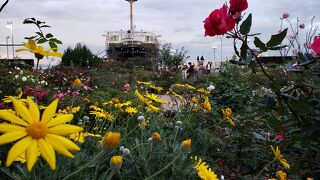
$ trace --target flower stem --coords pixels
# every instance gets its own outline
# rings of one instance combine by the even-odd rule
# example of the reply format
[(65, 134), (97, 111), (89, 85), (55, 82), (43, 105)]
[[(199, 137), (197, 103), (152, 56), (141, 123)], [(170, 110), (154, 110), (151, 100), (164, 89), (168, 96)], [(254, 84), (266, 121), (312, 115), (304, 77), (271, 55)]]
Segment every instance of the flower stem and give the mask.
[(173, 160), (164, 167), (152, 175), (144, 179), (144, 180), (148, 180), (152, 179), (156, 176), (161, 173), (168, 168), (178, 159), (180, 154), (178, 154)]
[(265, 169), (266, 168), (276, 160), (277, 159), (273, 159), (273, 160), (263, 167), (259, 173), (254, 177), (254, 180), (258, 178), (260, 175)]
[(64, 178), (63, 179), (63, 180), (67, 180), (72, 178), (74, 176), (81, 172), (86, 168), (92, 165), (93, 165), (101, 158), (105, 155), (105, 150), (102, 150), (101, 152), (96, 155), (93, 159), (81, 167), (77, 170), (73, 172)]

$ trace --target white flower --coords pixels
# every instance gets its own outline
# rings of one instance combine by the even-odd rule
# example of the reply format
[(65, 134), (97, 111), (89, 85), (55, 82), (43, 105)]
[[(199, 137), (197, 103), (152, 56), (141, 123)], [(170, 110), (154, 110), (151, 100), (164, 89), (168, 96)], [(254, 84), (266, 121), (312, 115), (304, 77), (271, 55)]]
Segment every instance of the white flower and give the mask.
[(90, 118), (88, 116), (84, 116), (83, 119), (85, 121), (89, 121)]
[(148, 142), (152, 142), (153, 140), (152, 136), (151, 138), (150, 136), (148, 139)]
[(15, 79), (18, 79), (19, 77), (19, 75), (15, 75)]
[(20, 72), (21, 76), (23, 73), (22, 69)]
[(127, 148), (126, 147), (123, 151), (123, 154), (126, 155), (130, 155), (130, 150)]
[(125, 146), (122, 146), (118, 149), (122, 152), (123, 152), (125, 148), (123, 147)]
[(45, 84), (47, 82), (43, 80), (42, 79), (41, 84)]
[(24, 78), (23, 76), (21, 80), (25, 82), (26, 80), (27, 82), (27, 77), (24, 76)]
[(176, 121), (175, 125), (176, 123), (176, 126), (181, 126), (182, 124), (182, 122), (180, 121)]
[(9, 75), (10, 74), (13, 72), (9, 71)]
[(137, 119), (138, 121), (142, 121), (146, 118), (143, 116), (138, 116)]
[(207, 88), (208, 91), (211, 91), (215, 89), (215, 86), (211, 85), (210, 84)]

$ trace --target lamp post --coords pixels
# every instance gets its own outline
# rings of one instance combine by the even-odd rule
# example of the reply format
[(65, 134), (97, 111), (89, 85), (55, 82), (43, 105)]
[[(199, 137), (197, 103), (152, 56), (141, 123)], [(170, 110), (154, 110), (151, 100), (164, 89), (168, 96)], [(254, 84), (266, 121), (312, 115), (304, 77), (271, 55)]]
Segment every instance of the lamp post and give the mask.
[(214, 61), (216, 57), (215, 54), (217, 47), (214, 43), (212, 46), (212, 47), (214, 54)]
[(10, 37), (8, 36), (6, 36), (6, 41), (7, 55), (7, 59), (9, 59), (9, 53), (8, 40)]
[(13, 60), (14, 58), (14, 45), (13, 30), (13, 25), (12, 21), (7, 21), (6, 29), (7, 28), (9, 28), (11, 30), (11, 34), (12, 46), (12, 50)]
[(222, 46), (222, 36), (218, 37), (220, 38), (220, 47), (221, 45), (220, 54), (220, 59), (221, 57), (220, 61), (222, 61), (222, 55), (223, 51)]

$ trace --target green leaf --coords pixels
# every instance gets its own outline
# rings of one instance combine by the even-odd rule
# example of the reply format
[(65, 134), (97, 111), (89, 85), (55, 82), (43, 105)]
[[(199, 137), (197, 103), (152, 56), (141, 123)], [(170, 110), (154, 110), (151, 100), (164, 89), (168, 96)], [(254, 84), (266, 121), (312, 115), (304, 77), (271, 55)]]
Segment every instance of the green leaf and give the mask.
[(28, 18), (24, 20), (23, 23), (24, 24), (35, 24), (35, 18)]
[(284, 45), (282, 46), (270, 47), (267, 49), (272, 50), (279, 50), (283, 48), (287, 47), (287, 45)]
[(37, 43), (41, 44), (46, 42), (48, 41), (44, 38), (42, 38), (38, 40)]
[(290, 99), (289, 102), (290, 105), (294, 111), (297, 111), (301, 113), (306, 113), (311, 114), (313, 112), (313, 108), (310, 104), (306, 102), (293, 99)]
[(43, 28), (46, 27), (52, 27), (48, 25), (43, 25), (39, 27)]
[(55, 43), (51, 41), (49, 41), (49, 45), (52, 50), (53, 48), (53, 51), (57, 52), (58, 48), (57, 50), (57, 46), (56, 43)]
[(46, 38), (52, 38), (54, 36), (50, 33), (48, 33), (47, 35), (46, 33)]
[(256, 47), (257, 47), (263, 51), (264, 51), (264, 52), (268, 50), (266, 46), (258, 37), (254, 37), (254, 43)]
[(248, 48), (247, 43), (248, 42), (244, 41), (240, 49), (241, 49), (241, 58), (245, 61), (247, 57), (247, 52)]
[(243, 22), (240, 26), (240, 33), (243, 35), (247, 35), (250, 31), (252, 23), (252, 16), (251, 12), (248, 16)]
[(287, 28), (285, 29), (281, 32), (278, 34), (272, 35), (269, 41), (266, 43), (267, 47), (274, 47), (280, 45), (286, 36), (287, 34), (287, 30), (288, 30)]
[(63, 44), (62, 41), (59, 40), (55, 38), (51, 38), (50, 41), (55, 42), (57, 44)]
[(37, 33), (40, 37), (44, 37), (44, 36), (41, 32), (36, 32), (36, 35)]

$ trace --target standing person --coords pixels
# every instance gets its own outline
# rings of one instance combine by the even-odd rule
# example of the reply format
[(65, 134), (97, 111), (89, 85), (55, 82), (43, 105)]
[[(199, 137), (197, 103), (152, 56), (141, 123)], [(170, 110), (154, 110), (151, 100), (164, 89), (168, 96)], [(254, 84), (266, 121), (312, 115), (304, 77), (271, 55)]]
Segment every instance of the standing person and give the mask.
[(206, 66), (206, 71), (208, 74), (211, 73), (212, 66), (212, 62), (209, 61)]
[(188, 66), (187, 75), (187, 79), (191, 77), (192, 75), (193, 73), (194, 75), (194, 65), (190, 62), (188, 62), (189, 68)]
[(200, 69), (204, 69), (204, 59), (203, 54), (200, 59), (200, 64), (199, 62)]

